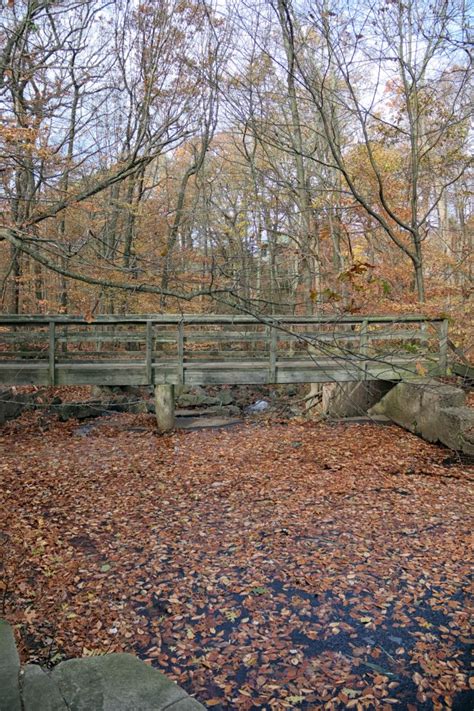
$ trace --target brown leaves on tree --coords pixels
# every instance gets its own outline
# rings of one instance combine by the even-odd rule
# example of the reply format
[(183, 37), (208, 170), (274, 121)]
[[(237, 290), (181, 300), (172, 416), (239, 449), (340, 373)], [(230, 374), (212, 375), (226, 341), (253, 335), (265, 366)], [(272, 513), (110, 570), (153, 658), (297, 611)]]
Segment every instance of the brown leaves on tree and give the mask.
[(135, 653), (176, 680), (211, 709), (446, 709), (467, 689), (467, 647), (470, 635), (465, 599), (469, 569), (469, 467), (443, 464), (449, 453), (396, 428), (366, 425), (274, 424), (157, 437), (151, 418), (125, 415), (104, 419), (85, 436), (74, 422), (39, 424), (32, 414), (4, 427), (0, 434), (0, 498), (2, 513), (0, 599), (5, 617), (16, 626), (23, 659), (53, 664), (66, 657), (124, 651)]

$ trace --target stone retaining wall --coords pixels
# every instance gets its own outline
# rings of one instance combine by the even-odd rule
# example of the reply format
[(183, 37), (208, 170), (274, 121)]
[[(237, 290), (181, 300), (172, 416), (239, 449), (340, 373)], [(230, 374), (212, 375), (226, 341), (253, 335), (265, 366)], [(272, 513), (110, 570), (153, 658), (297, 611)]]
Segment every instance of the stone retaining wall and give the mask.
[(37, 393), (18, 393), (15, 388), (0, 388), (0, 425), (6, 421), (18, 417), (24, 410), (33, 406), (37, 397)]
[(394, 387), (394, 382), (378, 380), (372, 381), (322, 384), (322, 403), (321, 408), (322, 414), (332, 418), (340, 418), (355, 417), (366, 414), (370, 408), (376, 404), (382, 397)]
[(431, 442), (439, 442), (450, 448), (468, 455), (474, 455), (474, 409), (465, 406), (466, 394), (462, 389), (430, 379), (420, 379), (415, 381), (399, 383), (374, 406), (368, 412), (373, 415), (384, 415), (401, 426)]

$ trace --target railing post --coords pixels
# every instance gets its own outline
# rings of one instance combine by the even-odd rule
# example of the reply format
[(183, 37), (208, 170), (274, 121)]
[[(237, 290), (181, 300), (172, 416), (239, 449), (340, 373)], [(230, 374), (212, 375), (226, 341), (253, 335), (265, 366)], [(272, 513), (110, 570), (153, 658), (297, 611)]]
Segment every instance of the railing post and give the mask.
[(270, 383), (276, 383), (277, 377), (277, 329), (273, 326), (267, 326), (267, 333), (269, 341), (269, 347), (268, 356), (269, 360), (268, 365), (268, 379)]
[(146, 377), (148, 386), (153, 384), (153, 321), (150, 320), (146, 322)]
[(361, 360), (361, 367), (364, 373), (364, 380), (367, 376), (367, 361), (365, 360), (368, 355), (369, 338), (368, 335), (368, 319), (363, 319), (360, 330), (360, 336), (359, 349)]
[(184, 382), (184, 322), (180, 321), (178, 328), (177, 344), (178, 356), (178, 384), (183, 386)]
[(448, 319), (443, 319), (439, 329), (439, 357), (438, 364), (441, 376), (447, 374), (448, 360)]
[(55, 374), (55, 327), (56, 325), (54, 321), (49, 321), (49, 348), (48, 352), (49, 358), (49, 385), (54, 386), (56, 381)]

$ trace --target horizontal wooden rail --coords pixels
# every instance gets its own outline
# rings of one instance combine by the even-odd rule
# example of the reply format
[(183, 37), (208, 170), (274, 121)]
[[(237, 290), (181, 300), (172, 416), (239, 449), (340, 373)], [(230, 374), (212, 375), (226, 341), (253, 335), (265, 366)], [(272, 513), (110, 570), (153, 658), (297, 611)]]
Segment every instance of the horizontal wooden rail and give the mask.
[(5, 324), (47, 324), (53, 321), (58, 324), (83, 324), (87, 325), (102, 324), (138, 324), (150, 321), (157, 324), (179, 324), (180, 322), (192, 324), (262, 324), (300, 325), (305, 324), (335, 324), (339, 323), (352, 324), (361, 323), (365, 320), (369, 323), (438, 323), (446, 320), (445, 317), (432, 317), (428, 318), (422, 315), (372, 315), (368, 316), (346, 315), (322, 316), (304, 316), (270, 315), (254, 316), (232, 315), (184, 314), (108, 315), (99, 315), (90, 320), (83, 316), (61, 315), (18, 315), (0, 314), (0, 325)]

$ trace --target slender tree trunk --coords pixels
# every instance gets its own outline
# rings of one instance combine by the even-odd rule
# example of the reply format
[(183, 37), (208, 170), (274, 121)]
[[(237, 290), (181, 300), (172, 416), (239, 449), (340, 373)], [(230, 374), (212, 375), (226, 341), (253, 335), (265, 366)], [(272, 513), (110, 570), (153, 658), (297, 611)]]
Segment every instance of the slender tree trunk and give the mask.
[(12, 264), (11, 275), (12, 284), (11, 295), (11, 303), (10, 308), (12, 314), (20, 314), (20, 289), (21, 269), (20, 252), (16, 247), (12, 246), (11, 253)]
[[(297, 181), (297, 187), (298, 205), (302, 227), (301, 244), (302, 257), (301, 264), (297, 271), (306, 287), (306, 292), (305, 296), (308, 313), (313, 311), (313, 302), (309, 295), (313, 288), (320, 294), (320, 279), (319, 246), (316, 232), (316, 228), (308, 185), (303, 153), (304, 149), (295, 78), (295, 49), (290, 31), (287, 0), (278, 0), (277, 4), (279, 20), (287, 62), (287, 85), (288, 97), (292, 121), (292, 138)], [(315, 264), (314, 270), (312, 266), (313, 259)]]

